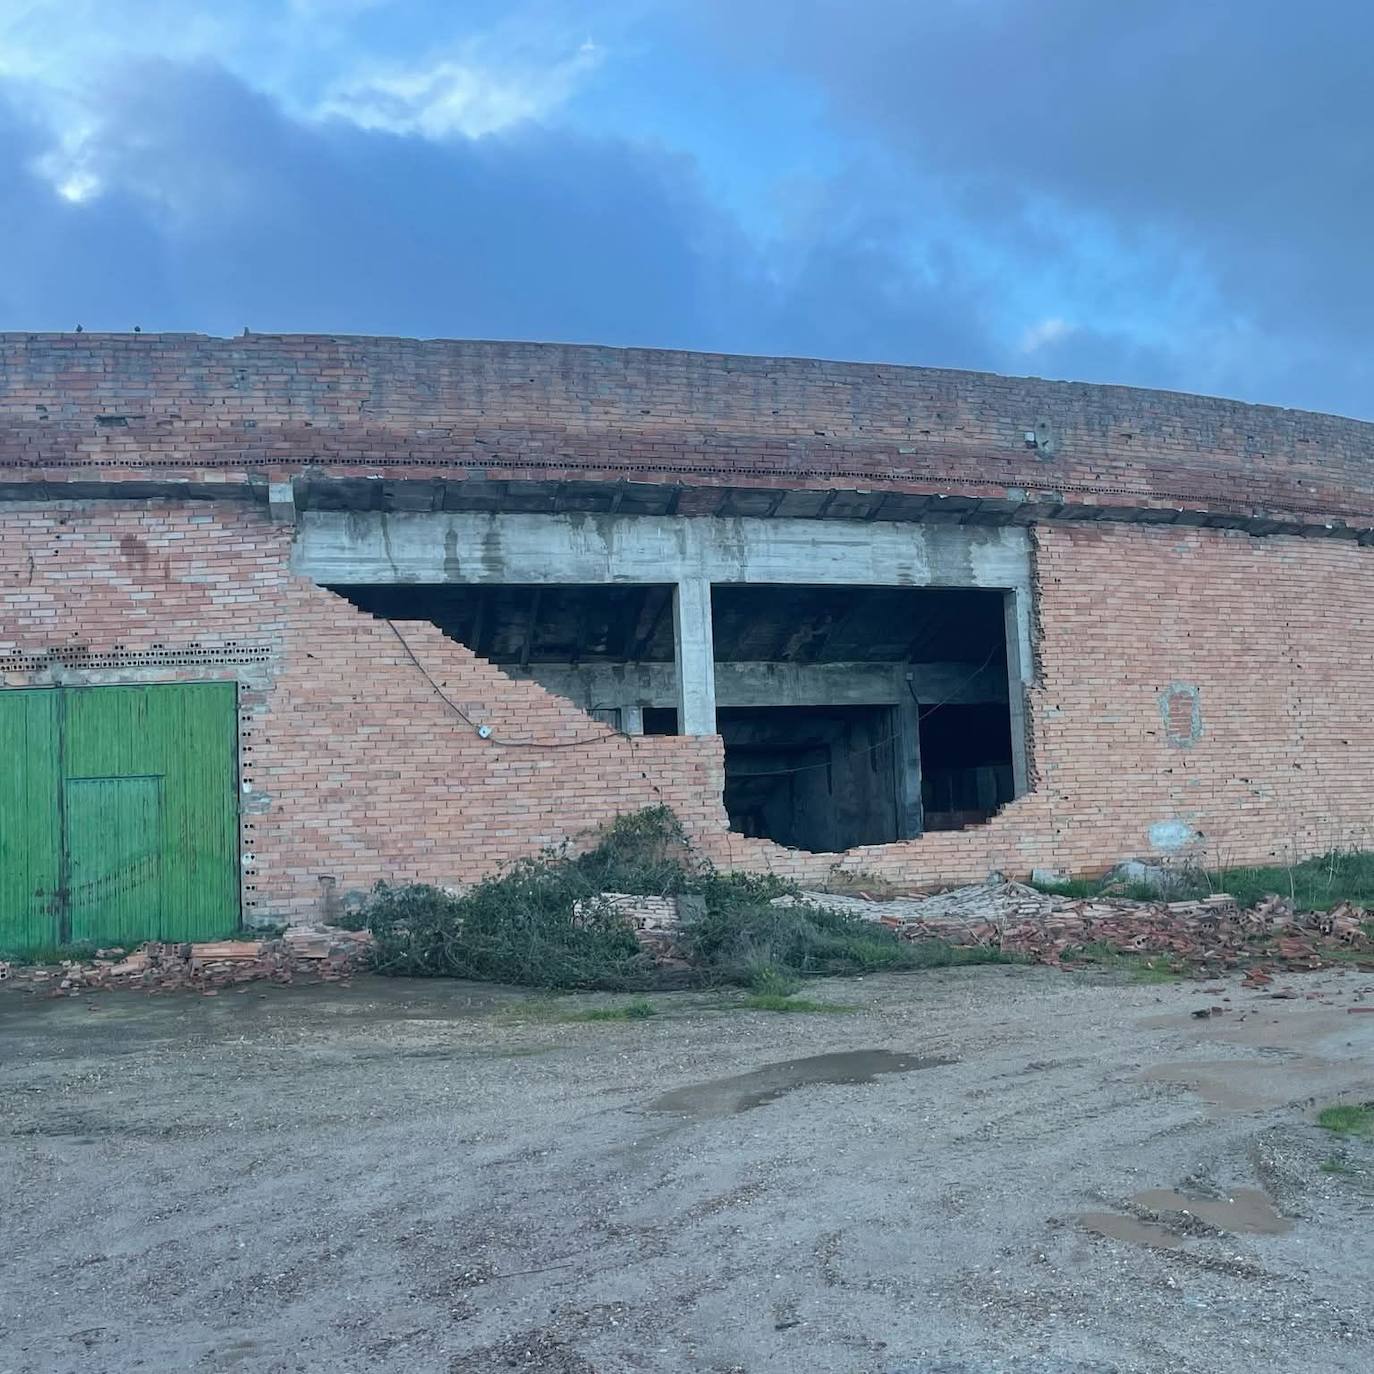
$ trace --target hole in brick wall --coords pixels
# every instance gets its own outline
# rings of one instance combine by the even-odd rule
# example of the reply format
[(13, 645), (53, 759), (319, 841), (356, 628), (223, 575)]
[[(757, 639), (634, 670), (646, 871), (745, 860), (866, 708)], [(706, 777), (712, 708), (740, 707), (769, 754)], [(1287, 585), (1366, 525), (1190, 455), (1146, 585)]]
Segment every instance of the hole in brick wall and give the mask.
[(983, 822), (1014, 797), (1014, 774), (1009, 712), (1004, 704), (946, 704), (923, 715), (919, 726), (922, 767), (922, 794), (927, 830), (949, 830)]
[(801, 849), (826, 852), (897, 841), (933, 829), (955, 829), (985, 821), (1014, 795), (1004, 592), (991, 590), (789, 585), (785, 586), (716, 586), (712, 595), (716, 664), (717, 724), (725, 746), (725, 804), (734, 830)]
[(816, 852), (845, 850), (862, 844), (887, 843), (900, 839), (896, 746), (899, 735), (898, 711), (892, 706), (785, 706), (718, 708), (718, 727), (725, 744), (726, 778), (724, 798), (732, 829), (743, 834), (769, 838), (789, 847)]
[[(956, 829), (985, 820), (1013, 796), (1012, 736), (1008, 687), (1006, 593), (989, 589), (721, 585), (711, 589), (717, 722), (725, 747), (725, 804), (733, 829), (799, 848), (824, 851), (904, 839), (928, 829)], [(424, 620), (516, 679), (532, 679), (608, 725), (631, 734), (673, 734), (680, 730), (672, 586), (471, 584), (336, 584), (329, 589), (370, 614), (400, 622)]]
[(442, 585), (335, 585), (328, 588), (362, 610), (397, 622), (425, 620), (513, 678), (533, 681), (578, 706), (591, 717), (625, 733), (677, 733), (677, 675), (674, 659), (673, 588), (666, 585)]

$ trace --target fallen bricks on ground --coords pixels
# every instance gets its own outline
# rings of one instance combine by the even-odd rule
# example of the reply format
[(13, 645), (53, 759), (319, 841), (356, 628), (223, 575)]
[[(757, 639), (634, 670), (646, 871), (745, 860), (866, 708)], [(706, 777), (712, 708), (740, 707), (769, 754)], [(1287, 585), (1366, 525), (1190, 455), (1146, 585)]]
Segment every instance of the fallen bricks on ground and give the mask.
[(99, 951), (94, 960), (68, 960), (55, 967), (0, 966), (4, 974), (20, 985), (57, 995), (116, 988), (135, 988), (150, 992), (181, 990), (212, 992), (227, 986), (263, 980), (279, 983), (345, 981), (368, 963), (371, 934), (331, 928), (292, 928), (279, 938), (179, 943), (148, 942), (129, 952), (114, 949)]
[[(954, 889), (927, 897), (877, 901), (815, 893), (777, 900), (827, 906), (882, 923), (903, 940), (938, 939), (954, 945), (985, 945), (1041, 963), (1073, 968), (1087, 946), (1107, 947), (1123, 955), (1167, 958), (1205, 973), (1257, 963), (1290, 971), (1351, 964), (1374, 970), (1374, 942), (1369, 935), (1370, 912), (1346, 902), (1326, 912), (1297, 912), (1290, 900), (1272, 894), (1247, 911), (1223, 893), (1192, 901), (1140, 901), (1116, 897), (1067, 898), (1008, 881)], [(1251, 967), (1246, 980), (1260, 986), (1271, 979), (1263, 967)]]
[[(1086, 947), (1108, 948), (1122, 955), (1161, 959), (1206, 975), (1245, 968), (1244, 986), (1257, 991), (1272, 983), (1272, 970), (1297, 971), (1352, 965), (1374, 971), (1371, 912), (1347, 902), (1325, 912), (1297, 912), (1290, 900), (1273, 894), (1246, 911), (1227, 893), (1191, 901), (1140, 901), (1116, 897), (1067, 898), (1011, 881), (959, 887), (928, 896), (884, 900), (813, 892), (775, 899), (776, 903), (828, 907), (883, 925), (904, 941), (937, 940), (956, 946), (985, 946), (1038, 963), (1070, 969), (1084, 965)], [(125, 986), (152, 992), (185, 989), (207, 992), (246, 982), (343, 981), (369, 964), (371, 944), (369, 932), (317, 927), (292, 927), (279, 937), (175, 944), (150, 942), (135, 951), (101, 950), (93, 961), (67, 961), (57, 968), (24, 968), (0, 962), (0, 977), (58, 995)], [(606, 892), (601, 898), (624, 916), (661, 973), (687, 973), (691, 967), (675, 939), (683, 919), (695, 913), (689, 899)]]

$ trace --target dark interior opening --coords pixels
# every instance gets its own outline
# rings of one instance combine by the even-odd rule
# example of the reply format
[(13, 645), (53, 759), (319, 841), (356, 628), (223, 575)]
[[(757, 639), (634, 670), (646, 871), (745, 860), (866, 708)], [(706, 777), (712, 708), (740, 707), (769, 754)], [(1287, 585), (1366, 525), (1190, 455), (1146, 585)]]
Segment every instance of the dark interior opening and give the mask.
[(482, 658), (500, 665), (674, 662), (672, 585), (571, 584), (547, 585), (509, 584), (335, 584), (329, 588), (372, 615), (398, 620), (429, 620), (449, 637), (465, 645)]
[(393, 621), (428, 620), (447, 635), (514, 678), (531, 680), (576, 704), (589, 715), (625, 733), (676, 734), (677, 709), (665, 705), (677, 697), (671, 584), (451, 584), (338, 584), (329, 588), (362, 610)]
[[(1011, 711), (1009, 707), (1006, 593), (998, 589), (836, 586), (726, 585), (712, 589), (719, 729), (725, 743), (725, 802), (733, 830), (800, 849), (827, 852), (915, 837), (927, 829), (954, 829), (984, 821), (1013, 796)], [(729, 696), (730, 684), (755, 688), (747, 702)]]
[(922, 801), (926, 830), (950, 830), (984, 822), (1014, 797), (1013, 748), (1009, 712), (1006, 704), (930, 704), (922, 707), (919, 729), (922, 775)]
[[(832, 852), (983, 822), (1014, 796), (1012, 725), (1008, 701), (1007, 594), (997, 589), (731, 584), (711, 589), (718, 721), (725, 746), (725, 804), (733, 829), (799, 849)], [(391, 620), (425, 620), (515, 678), (532, 679), (626, 734), (679, 733), (672, 585), (478, 585), (458, 583), (341, 585), (330, 588), (363, 610)]]
[(859, 844), (892, 842), (898, 838), (897, 795), (895, 772), (895, 713), (892, 707), (838, 706), (810, 707), (719, 708), (717, 719), (725, 750), (725, 805), (733, 829), (743, 834), (770, 838), (785, 846), (819, 852), (844, 850)]
[(677, 708), (669, 707), (645, 707), (642, 714), (643, 730), (644, 735), (675, 735), (679, 732)]

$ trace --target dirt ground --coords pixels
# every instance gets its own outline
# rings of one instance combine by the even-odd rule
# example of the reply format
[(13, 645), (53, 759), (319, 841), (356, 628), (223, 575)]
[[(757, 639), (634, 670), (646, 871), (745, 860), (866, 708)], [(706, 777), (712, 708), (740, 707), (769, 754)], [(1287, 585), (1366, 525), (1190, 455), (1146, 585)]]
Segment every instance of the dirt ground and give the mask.
[(248, 987), (214, 997), (112, 993), (51, 1000), (0, 989), (0, 1179), (0, 1371), (502, 1371), (548, 1374), (708, 1371), (712, 1374), (1065, 1374), (1082, 1371), (1367, 1371), (1374, 1368), (1374, 1145), (1339, 1140), (1312, 1123), (1318, 1105), (1374, 1097), (1374, 1014), (1370, 974), (1324, 973), (1279, 979), (1297, 998), (1191, 983), (1144, 986), (1122, 976), (994, 967), (814, 984), (807, 996), (857, 1006), (849, 1015), (747, 1013), (700, 993), (655, 996), (656, 1018), (578, 1023), (559, 1018), (618, 999), (581, 997), (546, 1002), (472, 985), (363, 979), (346, 988)]

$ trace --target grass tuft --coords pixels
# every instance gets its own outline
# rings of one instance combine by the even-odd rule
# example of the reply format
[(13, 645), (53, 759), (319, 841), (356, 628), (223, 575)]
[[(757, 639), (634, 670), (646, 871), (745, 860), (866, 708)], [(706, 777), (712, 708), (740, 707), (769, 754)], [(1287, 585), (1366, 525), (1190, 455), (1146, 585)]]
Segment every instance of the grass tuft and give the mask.
[(1162, 984), (1177, 981), (1184, 976), (1182, 971), (1165, 956), (1147, 956), (1122, 951), (1108, 941), (1096, 941), (1065, 950), (1062, 957), (1065, 962), (1085, 963), (1129, 976), (1133, 981), (1144, 984)]
[(1374, 1137), (1374, 1103), (1334, 1105), (1323, 1109), (1318, 1114), (1317, 1123), (1320, 1127), (1339, 1135), (1365, 1137)]
[(1337, 1156), (1333, 1155), (1324, 1160), (1320, 1166), (1320, 1171), (1327, 1174), (1350, 1177), (1359, 1175), (1359, 1171)]
[(1110, 885), (1105, 879), (1089, 878), (1038, 881), (1033, 878), (1027, 884), (1046, 894), (1075, 899), (1092, 898), (1103, 894)]
[[(0, 951), (0, 961), (20, 966), (37, 966), (57, 964), (67, 961), (89, 963), (95, 959), (98, 946), (92, 942), (77, 942), (69, 944), (35, 947), (16, 952)], [(130, 950), (138, 948), (142, 941), (137, 941), (121, 947)]]
[(1145, 884), (1121, 882), (1110, 877), (1031, 884), (1043, 892), (1074, 898), (1116, 896), (1139, 900), (1197, 900), (1221, 891), (1234, 896), (1242, 907), (1251, 907), (1273, 893), (1292, 899), (1300, 911), (1325, 911), (1346, 901), (1361, 906), (1374, 906), (1374, 851), (1335, 850), (1289, 865), (1180, 869), (1171, 871), (1172, 887), (1165, 898)]

